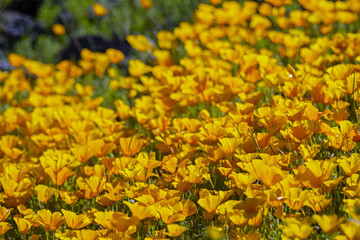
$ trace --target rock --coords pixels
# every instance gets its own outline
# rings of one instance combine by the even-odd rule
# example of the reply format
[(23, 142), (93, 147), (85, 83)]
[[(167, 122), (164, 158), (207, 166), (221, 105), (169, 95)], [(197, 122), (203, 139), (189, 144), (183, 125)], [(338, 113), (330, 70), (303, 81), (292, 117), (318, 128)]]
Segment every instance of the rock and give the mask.
[(18, 12), (9, 10), (5, 10), (0, 16), (1, 35), (2, 34), (3, 34), (8, 38), (18, 38), (20, 37), (31, 29), (38, 25), (37, 24), (35, 20), (35, 19), (28, 15)]
[[(3, 71), (8, 71), (13, 69), (13, 66), (11, 66), (3, 51), (0, 48), (0, 70)], [(0, 38), (1, 40), (1, 36)]]
[(31, 33), (31, 38), (35, 39), (37, 35), (36, 34), (37, 30), (35, 29), (40, 29), (34, 18), (29, 15), (24, 14), (16, 11), (8, 10), (4, 10), (0, 16), (0, 70), (6, 71), (12, 69), (12, 68), (7, 59), (5, 55), (8, 51), (12, 51), (11, 50), (17, 40), (18, 40), (25, 34)]
[(31, 16), (32, 18), (36, 18), (38, 11), (43, 1), (44, 0), (12, 0), (10, 4), (6, 7), (8, 11), (9, 10), (15, 11), (18, 12)]
[(0, 58), (0, 70), (3, 71), (9, 71), (15, 68), (13, 67), (12, 67), (6, 58)]

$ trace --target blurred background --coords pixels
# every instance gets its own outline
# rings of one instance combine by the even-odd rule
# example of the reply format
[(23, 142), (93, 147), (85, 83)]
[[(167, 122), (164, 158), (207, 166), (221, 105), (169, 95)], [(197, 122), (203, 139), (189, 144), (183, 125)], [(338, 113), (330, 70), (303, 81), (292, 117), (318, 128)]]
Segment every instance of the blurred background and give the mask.
[[(122, 50), (125, 54), (129, 54), (130, 48), (124, 37), (130, 34), (143, 34), (150, 39), (155, 39), (156, 33), (160, 30), (171, 30), (184, 21), (191, 21), (193, 13), (199, 3), (208, 3), (208, 0), (91, 0), (0, 0), (0, 70), (12, 69), (7, 60), (8, 53), (14, 52), (30, 59), (34, 59), (46, 63), (54, 63), (66, 59), (78, 59), (81, 48), (88, 48), (93, 51), (104, 51), (108, 48), (116, 48)], [(103, 8), (93, 8), (96, 3), (100, 4)]]

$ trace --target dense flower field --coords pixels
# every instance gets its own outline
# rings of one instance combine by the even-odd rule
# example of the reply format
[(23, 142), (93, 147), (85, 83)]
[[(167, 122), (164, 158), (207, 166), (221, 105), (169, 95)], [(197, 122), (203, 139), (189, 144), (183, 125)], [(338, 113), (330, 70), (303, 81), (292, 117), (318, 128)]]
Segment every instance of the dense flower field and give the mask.
[[(267, 0), (260, 4), (254, 1), (242, 2), (211, 0), (211, 4), (199, 4), (192, 23), (184, 22), (172, 31), (158, 31), (156, 43), (141, 35), (128, 35), (127, 40), (139, 53), (139, 59), (128, 59), (120, 50), (108, 49), (104, 54), (83, 49), (78, 63), (67, 60), (54, 64), (45, 64), (14, 54), (9, 54), (9, 61), (16, 68), (10, 72), (0, 72), (0, 233), (6, 239), (268, 239), (360, 239), (360, 145), (359, 121), (360, 87), (360, 2), (356, 0), (345, 1)], [(111, 10), (97, 4), (98, 15), (108, 14)], [(65, 30), (60, 26), (53, 26), (60, 36)], [(151, 7), (151, 1), (141, 1), (145, 8)]]

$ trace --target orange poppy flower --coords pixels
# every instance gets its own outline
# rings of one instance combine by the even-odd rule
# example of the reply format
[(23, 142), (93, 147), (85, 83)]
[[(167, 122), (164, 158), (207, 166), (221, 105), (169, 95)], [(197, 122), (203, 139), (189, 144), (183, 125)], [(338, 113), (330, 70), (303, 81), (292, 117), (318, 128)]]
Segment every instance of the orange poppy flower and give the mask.
[(56, 212), (52, 213), (50, 210), (46, 209), (42, 209), (37, 212), (36, 219), (40, 224), (44, 226), (45, 231), (54, 231), (56, 230), (63, 225), (64, 221), (65, 221), (64, 218), (60, 212)]
[(11, 65), (15, 67), (19, 67), (23, 65), (26, 59), (20, 55), (14, 53), (10, 53), (12, 54), (9, 54), (8, 58)]
[(81, 192), (82, 191), (84, 193), (84, 197), (88, 199), (91, 199), (95, 197), (103, 191), (106, 182), (106, 178), (105, 177), (91, 176), (92, 177), (88, 178), (85, 179), (81, 177), (78, 177), (76, 180), (78, 186)]
[(172, 223), (185, 220), (186, 216), (180, 213), (176, 213), (174, 210), (169, 207), (162, 207), (157, 211), (159, 211), (161, 218), (165, 224), (172, 224)]
[(94, 154), (95, 152), (93, 148), (90, 143), (88, 143), (84, 145), (80, 145), (78, 144), (76, 145), (72, 148), (71, 149), (72, 152), (75, 156), (79, 162), (84, 163), (90, 159)]
[(52, 27), (52, 29), (54, 33), (55, 34), (59, 36), (63, 35), (64, 33), (65, 35), (66, 30), (64, 26), (65, 25), (59, 24), (54, 24)]
[(44, 203), (48, 201), (56, 192), (57, 194), (57, 189), (53, 188), (43, 185), (37, 185), (35, 188), (35, 190), (37, 194), (39, 201)]
[(70, 177), (76, 173), (72, 171), (72, 170), (66, 167), (62, 168), (59, 172), (57, 172), (53, 169), (50, 167), (49, 167), (45, 169), (45, 171), (50, 177), (52, 181), (55, 185), (60, 186)]
[(183, 208), (182, 213), (183, 214), (187, 217), (192, 215), (196, 213), (197, 212), (197, 208), (195, 204), (195, 203), (188, 199), (186, 200), (182, 200), (181, 203)]
[(109, 206), (113, 203), (118, 201), (125, 195), (121, 194), (110, 193), (106, 193), (102, 195), (97, 197), (96, 200), (98, 203), (104, 206)]
[(29, 231), (32, 226), (32, 223), (27, 219), (20, 216), (22, 215), (15, 215), (13, 218), (15, 222), (18, 227), (18, 229), (21, 234), (25, 234)]
[(2, 176), (0, 179), (1, 184), (5, 194), (3, 194), (2, 199), (8, 207), (9, 206), (17, 206), (21, 204), (25, 204), (31, 197), (31, 187), (33, 184), (30, 179), (26, 177), (18, 182), (17, 182), (13, 180), (7, 176)]
[(95, 217), (95, 222), (107, 228), (115, 230), (118, 232), (123, 233), (129, 231), (131, 231), (131, 226), (133, 226), (137, 224), (139, 220), (134, 217), (129, 217), (125, 214), (121, 212), (114, 212), (110, 211), (112, 212), (98, 212), (94, 213)]
[(151, 67), (142, 62), (143, 61), (137, 60), (130, 60), (128, 69), (131, 76), (136, 77), (140, 77), (151, 71)]
[(91, 230), (87, 229), (80, 229), (82, 230), (77, 230), (76, 233), (76, 238), (80, 240), (94, 240), (98, 239), (100, 234), (102, 234), (98, 232), (100, 231)]
[(156, 160), (155, 158), (155, 154), (156, 153), (152, 152), (148, 155), (147, 153), (142, 152), (137, 156), (137, 160), (141, 166), (149, 170), (151, 170), (157, 167), (161, 166), (161, 162)]
[(232, 179), (235, 184), (236, 187), (240, 189), (244, 190), (256, 180), (255, 176), (254, 176), (250, 174), (242, 173), (238, 173), (232, 172), (229, 177)]
[(33, 209), (29, 208), (25, 208), (27, 207), (24, 205), (20, 205), (18, 206), (17, 207), (17, 208), (21, 215), (25, 216), (29, 216), (34, 214), (34, 213)]
[(328, 178), (329, 178), (336, 166), (336, 164), (335, 164), (330, 161), (324, 160), (311, 160), (309, 159), (306, 163), (306, 168), (301, 167), (300, 169), (302, 173), (301, 175), (301, 179), (303, 183), (306, 187), (313, 188), (317, 188), (321, 187)]
[(13, 209), (11, 208), (12, 209), (8, 209), (4, 207), (0, 207), (0, 222), (2, 222), (6, 220), (6, 219), (10, 214)]
[(126, 37), (126, 39), (132, 47), (139, 51), (144, 52), (145, 52), (151, 49), (152, 47), (152, 46), (148, 40), (144, 35), (130, 35)]
[(287, 237), (291, 239), (292, 238), (305, 239), (310, 235), (313, 230), (313, 229), (308, 221), (304, 220), (305, 221), (299, 221), (295, 219), (291, 218), (287, 219), (285, 221), (287, 225), (283, 227), (283, 234)]
[(333, 199), (326, 199), (326, 196), (324, 195), (312, 194), (314, 195), (309, 195), (307, 200), (305, 201), (304, 205), (309, 207), (315, 211), (316, 212), (320, 212), (324, 211), (324, 210), (329, 204), (332, 200)]
[(313, 219), (317, 222), (323, 231), (328, 234), (333, 234), (338, 229), (340, 224), (345, 220), (345, 217), (340, 217), (340, 218), (336, 215), (326, 216), (328, 215), (321, 215), (323, 216), (317, 215), (313, 215)]
[(215, 214), (217, 208), (223, 200), (223, 197), (217, 196), (215, 196), (210, 194), (206, 196), (202, 198), (201, 197), (198, 201), (198, 204), (209, 213), (211, 214)]
[(23, 152), (19, 149), (15, 147), (17, 147), (20, 140), (19, 137), (12, 135), (5, 135), (1, 137), (0, 144), (0, 148), (6, 155), (12, 159), (17, 159), (22, 153)]
[(356, 129), (357, 131), (357, 125), (355, 124), (353, 124), (349, 121), (348, 120), (344, 120), (339, 122), (340, 127), (340, 131), (342, 135), (345, 139), (349, 139), (353, 137), (351, 136), (354, 135), (354, 130)]
[(168, 232), (167, 232), (164, 234), (172, 237), (177, 237), (181, 235), (181, 234), (187, 230), (186, 227), (181, 226), (176, 224), (171, 224), (167, 225)]
[(251, 226), (258, 226), (262, 221), (262, 213), (263, 205), (266, 201), (262, 198), (249, 198), (244, 201), (240, 203), (235, 205), (233, 208), (235, 211), (238, 210), (235, 214), (240, 214), (246, 219), (247, 223)]
[(142, 220), (148, 218), (157, 217), (155, 218), (160, 218), (159, 213), (158, 213), (156, 208), (155, 205), (147, 206), (141, 203), (138, 203), (132, 204), (128, 202), (124, 202), (130, 209), (130, 210), (132, 213), (132, 215), (140, 220)]
[(283, 196), (285, 200), (284, 201), (290, 208), (294, 210), (298, 210), (302, 208), (303, 207), (305, 202), (307, 199), (309, 193), (307, 191), (303, 191), (301, 188), (295, 187), (293, 187), (288, 190), (284, 192), (284, 196)]
[(233, 138), (221, 138), (219, 141), (222, 149), (225, 154), (230, 154), (230, 155), (235, 153), (235, 152), (242, 142), (241, 139)]
[(81, 195), (73, 192), (69, 192), (62, 189), (62, 190), (59, 191), (59, 192), (61, 199), (69, 205), (73, 205), (76, 204), (80, 196), (78, 195)]
[(98, 3), (95, 3), (93, 6), (93, 10), (95, 14), (95, 15), (100, 16), (106, 15), (108, 12), (108, 10), (102, 5)]
[(119, 141), (121, 147), (122, 153), (126, 156), (132, 157), (140, 151), (144, 145), (144, 144), (143, 140), (141, 140), (135, 137), (129, 137), (127, 138), (120, 138)]
[(106, 53), (109, 58), (110, 62), (112, 62), (112, 63), (116, 64), (124, 60), (125, 56), (121, 51), (116, 49), (110, 48), (106, 50)]
[(153, 4), (152, 1), (153, 0), (140, 0), (141, 6), (145, 9), (151, 8)]
[(349, 221), (345, 223), (340, 225), (340, 227), (342, 231), (346, 236), (347, 238), (351, 240), (355, 240), (360, 238), (360, 231), (359, 224), (355, 222)]
[(64, 215), (67, 226), (71, 228), (72, 229), (80, 229), (90, 224), (91, 224), (91, 222), (89, 218), (84, 214), (77, 215), (73, 212), (63, 209), (61, 210)]
[(271, 186), (276, 184), (281, 181), (284, 177), (284, 175), (280, 168), (276, 166), (269, 166), (263, 163), (265, 162), (261, 160), (254, 160), (250, 163), (245, 163), (244, 165), (244, 169), (250, 173), (253, 176), (260, 180), (267, 186)]
[(342, 157), (337, 161), (339, 161), (339, 165), (344, 172), (345, 172), (347, 176), (351, 176), (360, 170), (360, 157), (358, 153), (353, 153), (349, 158), (343, 157)]
[(4, 222), (0, 222), (0, 235), (4, 234), (13, 227), (12, 226), (10, 223)]
[(220, 126), (216, 124), (207, 124), (202, 128), (201, 128), (200, 132), (203, 137), (205, 141), (210, 142), (214, 142), (218, 141), (221, 137), (224, 137), (227, 133), (225, 129)]

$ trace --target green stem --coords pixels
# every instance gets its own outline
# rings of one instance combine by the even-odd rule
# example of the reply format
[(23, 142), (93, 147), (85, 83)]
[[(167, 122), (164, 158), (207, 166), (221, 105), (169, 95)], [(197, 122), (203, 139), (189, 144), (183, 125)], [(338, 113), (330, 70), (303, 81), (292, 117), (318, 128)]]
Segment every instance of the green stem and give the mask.
[(258, 144), (258, 143), (255, 138), (251, 130), (250, 129), (249, 127), (248, 130), (250, 132), (251, 136), (257, 147), (259, 153), (260, 151), (261, 153), (261, 150)]

